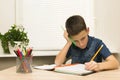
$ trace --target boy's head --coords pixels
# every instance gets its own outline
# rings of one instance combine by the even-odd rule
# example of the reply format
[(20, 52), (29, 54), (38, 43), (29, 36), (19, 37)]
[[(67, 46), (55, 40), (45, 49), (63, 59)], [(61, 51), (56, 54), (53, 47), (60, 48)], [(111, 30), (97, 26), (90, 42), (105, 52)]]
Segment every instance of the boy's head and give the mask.
[(80, 16), (79, 15), (75, 15), (70, 17), (69, 17), (66, 22), (66, 29), (68, 33), (69, 36), (72, 37), (73, 40), (75, 41), (76, 45), (77, 46), (82, 49), (83, 49), (87, 46), (88, 40), (88, 36), (89, 30), (86, 26), (84, 19)]
[(69, 35), (72, 36), (76, 35), (82, 31), (87, 29), (86, 26), (84, 19), (80, 16), (79, 15), (75, 15), (70, 17), (69, 17), (66, 22), (66, 28)]

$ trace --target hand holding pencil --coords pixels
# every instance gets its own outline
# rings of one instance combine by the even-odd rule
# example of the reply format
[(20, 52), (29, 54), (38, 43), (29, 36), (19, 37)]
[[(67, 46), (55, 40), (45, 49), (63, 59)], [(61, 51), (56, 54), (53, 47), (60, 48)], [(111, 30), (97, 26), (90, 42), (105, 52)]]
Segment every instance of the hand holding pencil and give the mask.
[(90, 61), (90, 62), (85, 63), (85, 69), (89, 70), (98, 71), (100, 70), (99, 63), (95, 62), (94, 60), (102, 48), (103, 46), (102, 44), (93, 56)]

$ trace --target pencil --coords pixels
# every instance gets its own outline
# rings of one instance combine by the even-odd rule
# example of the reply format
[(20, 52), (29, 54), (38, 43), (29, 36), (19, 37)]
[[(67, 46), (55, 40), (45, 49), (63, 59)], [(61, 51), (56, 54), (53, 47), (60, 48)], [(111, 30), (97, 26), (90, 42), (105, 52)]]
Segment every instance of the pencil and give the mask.
[[(71, 39), (71, 35), (69, 38), (72, 43), (76, 46), (76, 44), (72, 38)], [(65, 31), (65, 30), (61, 25), (62, 30)]]
[(103, 47), (103, 43), (100, 47), (91, 59), (91, 61), (93, 61), (102, 48)]

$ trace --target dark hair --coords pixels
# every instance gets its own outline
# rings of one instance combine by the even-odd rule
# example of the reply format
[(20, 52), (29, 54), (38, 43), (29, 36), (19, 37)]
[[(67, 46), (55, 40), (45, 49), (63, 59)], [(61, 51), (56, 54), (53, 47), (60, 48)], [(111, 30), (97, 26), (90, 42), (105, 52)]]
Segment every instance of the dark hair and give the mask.
[(66, 29), (70, 37), (70, 34), (72, 36), (76, 35), (81, 32), (81, 31), (86, 30), (86, 25), (84, 20), (81, 16), (77, 15), (76, 15), (69, 17), (66, 22), (65, 27), (66, 25)]

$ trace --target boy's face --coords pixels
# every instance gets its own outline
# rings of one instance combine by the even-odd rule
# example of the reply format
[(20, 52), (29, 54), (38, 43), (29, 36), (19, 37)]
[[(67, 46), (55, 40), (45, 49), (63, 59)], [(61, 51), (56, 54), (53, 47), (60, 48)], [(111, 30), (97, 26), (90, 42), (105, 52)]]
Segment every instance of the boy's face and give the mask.
[(89, 29), (85, 30), (82, 31), (78, 34), (74, 36), (72, 36), (72, 38), (75, 42), (77, 47), (81, 48), (82, 49), (86, 48), (88, 41), (88, 39)]

